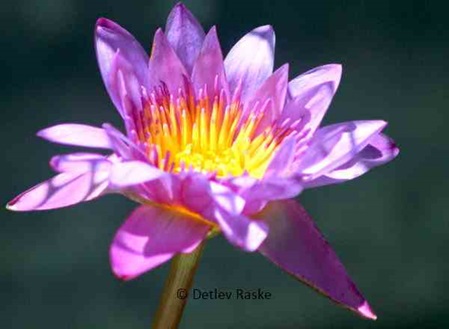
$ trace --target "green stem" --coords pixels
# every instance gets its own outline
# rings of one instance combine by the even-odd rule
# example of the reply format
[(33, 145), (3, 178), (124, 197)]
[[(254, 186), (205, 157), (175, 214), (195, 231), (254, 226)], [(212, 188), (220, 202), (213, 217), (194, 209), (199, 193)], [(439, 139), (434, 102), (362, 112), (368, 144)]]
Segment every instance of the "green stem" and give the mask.
[(153, 329), (177, 329), (183, 313), (183, 311), (188, 299), (187, 297), (193, 282), (194, 275), (198, 266), (205, 242), (202, 242), (191, 254), (179, 254), (173, 258), (169, 274), (164, 287), (157, 312), (153, 324)]

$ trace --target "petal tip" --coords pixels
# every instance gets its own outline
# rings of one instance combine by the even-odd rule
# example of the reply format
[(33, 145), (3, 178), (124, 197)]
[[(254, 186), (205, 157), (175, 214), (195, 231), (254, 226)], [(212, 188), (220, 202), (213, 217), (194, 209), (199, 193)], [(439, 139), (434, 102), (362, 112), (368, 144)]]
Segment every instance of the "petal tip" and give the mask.
[(17, 211), (17, 209), (14, 205), (15, 201), (14, 203), (15, 200), (13, 198), (13, 200), (6, 204), (5, 208), (8, 210), (13, 211)]
[(111, 20), (103, 17), (101, 17), (97, 19), (95, 26), (95, 30), (97, 31), (102, 28), (109, 29), (114, 29), (118, 27), (118, 24)]
[(366, 300), (361, 306), (357, 308), (357, 311), (364, 317), (373, 320), (377, 320), (377, 316), (372, 310)]

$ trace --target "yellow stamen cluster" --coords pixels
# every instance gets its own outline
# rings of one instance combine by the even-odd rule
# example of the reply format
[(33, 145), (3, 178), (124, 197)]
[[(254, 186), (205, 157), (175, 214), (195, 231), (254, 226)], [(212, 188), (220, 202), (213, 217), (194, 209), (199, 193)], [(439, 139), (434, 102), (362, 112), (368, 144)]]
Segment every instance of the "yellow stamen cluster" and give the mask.
[(175, 99), (166, 92), (161, 92), (156, 94), (152, 94), (136, 123), (139, 140), (146, 144), (149, 159), (156, 166), (166, 171), (175, 172), (191, 169), (200, 172), (214, 174), (218, 177), (239, 176), (247, 172), (251, 177), (259, 178), (263, 176), (276, 149), (286, 134), (285, 129), (276, 128), (270, 125), (260, 131), (256, 132), (263, 116), (252, 113), (244, 117), (241, 104), (237, 101), (227, 104), (223, 93), (216, 95), (212, 103), (202, 91), (198, 100), (191, 96), (185, 96), (181, 94)]

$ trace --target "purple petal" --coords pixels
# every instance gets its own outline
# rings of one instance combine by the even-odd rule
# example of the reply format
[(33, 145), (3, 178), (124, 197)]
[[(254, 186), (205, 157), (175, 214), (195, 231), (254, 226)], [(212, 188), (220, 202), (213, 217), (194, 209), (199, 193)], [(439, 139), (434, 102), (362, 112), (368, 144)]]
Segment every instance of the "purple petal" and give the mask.
[(263, 117), (258, 126), (255, 132), (256, 135), (262, 132), (267, 126), (272, 124), (280, 115), (284, 107), (287, 89), (288, 79), (288, 64), (281, 67), (277, 70), (267, 79), (260, 86), (252, 95), (249, 99), (244, 111), (249, 112), (256, 112), (263, 111)]
[(138, 161), (129, 161), (125, 162), (117, 163), (112, 166), (109, 180), (112, 185), (118, 187), (122, 187), (134, 185), (139, 184), (153, 180), (157, 179), (166, 174), (165, 172), (155, 167), (144, 162)]
[(162, 82), (166, 84), (171, 94), (177, 95), (179, 88), (183, 86), (184, 78), (189, 76), (182, 63), (175, 52), (170, 45), (167, 39), (161, 29), (158, 29), (155, 34), (153, 44), (152, 51), (149, 63), (149, 69), (150, 85), (153, 87), (160, 86)]
[(115, 275), (121, 279), (128, 280), (136, 277), (141, 274), (154, 268), (169, 260), (177, 253), (190, 253), (198, 246), (205, 237), (211, 227), (183, 213), (172, 209), (147, 205), (142, 205), (133, 212), (117, 232), (110, 249), (110, 259), (112, 268)]
[(81, 124), (59, 124), (42, 130), (37, 133), (37, 136), (52, 142), (69, 145), (110, 149), (111, 147), (108, 136), (103, 129)]
[(50, 161), (50, 165), (55, 171), (60, 172), (79, 172), (94, 171), (101, 170), (106, 171), (110, 169), (111, 163), (105, 156), (101, 154), (89, 153), (73, 153), (69, 154), (53, 156)]
[(231, 93), (233, 93), (240, 84), (241, 87), (241, 96), (244, 103), (250, 95), (272, 74), (274, 62), (275, 35), (272, 27), (267, 25), (256, 28), (247, 34), (237, 42), (227, 55), (224, 62)]
[[(126, 76), (131, 76), (135, 79), (138, 86), (143, 86), (147, 88), (149, 84), (148, 65), (148, 56), (146, 52), (130, 33), (114, 22), (104, 18), (100, 18), (97, 22), (95, 30), (95, 41), (98, 64), (107, 90), (114, 104), (123, 117), (122, 101), (117, 84), (116, 74), (118, 69), (116, 61), (116, 56), (119, 52), (122, 62), (120, 65), (123, 71), (127, 72)], [(122, 67), (127, 67), (126, 71)]]
[(380, 132), (386, 125), (386, 121), (376, 120), (370, 121), (355, 121), (331, 125), (318, 129), (311, 141), (304, 155), (300, 159), (297, 165), (296, 172), (300, 175), (304, 177), (306, 181), (312, 180), (322, 175), (327, 173), (345, 163), (351, 159), (364, 148), (369, 144), (370, 140)]
[(189, 74), (191, 73), (196, 59), (200, 51), (205, 35), (205, 34), (200, 24), (190, 11), (182, 4), (178, 3), (172, 10), (168, 16), (165, 30), (166, 32), (167, 39), (186, 69)]
[[(226, 95), (229, 95), (229, 89), (224, 69), (223, 58), (215, 27), (212, 27), (205, 39), (200, 53), (193, 69), (192, 76), (192, 81), (196, 90), (198, 90), (206, 85), (210, 102), (214, 102), (214, 96), (217, 95), (220, 90), (223, 89)], [(215, 90), (215, 81), (217, 81), (217, 90)]]
[(349, 277), (346, 271), (335, 253), (331, 248), (306, 212), (299, 204), (292, 200), (288, 200), (270, 203), (258, 217), (265, 220), (269, 224), (270, 234), (258, 250), (274, 263), (290, 274), (337, 302), (365, 317), (372, 319), (376, 318), (365, 300)]
[(305, 187), (309, 188), (344, 182), (361, 176), (372, 168), (379, 166), (388, 162), (395, 158), (398, 154), (399, 150), (394, 142), (387, 136), (382, 134), (378, 134), (371, 139), (369, 144), (353, 158), (351, 160), (330, 172), (325, 175), (321, 176), (314, 180), (305, 183)]
[(8, 203), (7, 208), (14, 211), (45, 210), (64, 207), (85, 201), (91, 200), (103, 194), (108, 186), (108, 181), (109, 171), (89, 171), (84, 173), (76, 172), (72, 172), (62, 173), (50, 179), (35, 186), (18, 196)]

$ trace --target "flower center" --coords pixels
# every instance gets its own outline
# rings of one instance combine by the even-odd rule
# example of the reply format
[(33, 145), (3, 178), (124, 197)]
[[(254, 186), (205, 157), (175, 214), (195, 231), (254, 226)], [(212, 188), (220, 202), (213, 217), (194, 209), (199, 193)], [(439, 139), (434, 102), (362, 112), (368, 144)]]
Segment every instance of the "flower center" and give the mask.
[(257, 113), (249, 111), (245, 114), (239, 100), (235, 99), (227, 104), (225, 95), (223, 91), (214, 93), (214, 99), (210, 100), (205, 91), (201, 89), (196, 98), (188, 87), (180, 91), (175, 99), (163, 85), (150, 94), (144, 108), (139, 117), (134, 119), (139, 140), (145, 144), (148, 157), (151, 163), (163, 170), (171, 172), (180, 172), (184, 170), (192, 170), (200, 172), (213, 174), (218, 177), (239, 176), (246, 173), (255, 178), (261, 178), (264, 174), (277, 147), (288, 134), (288, 129), (272, 124), (265, 127), (260, 124), (263, 117), (263, 110)]

